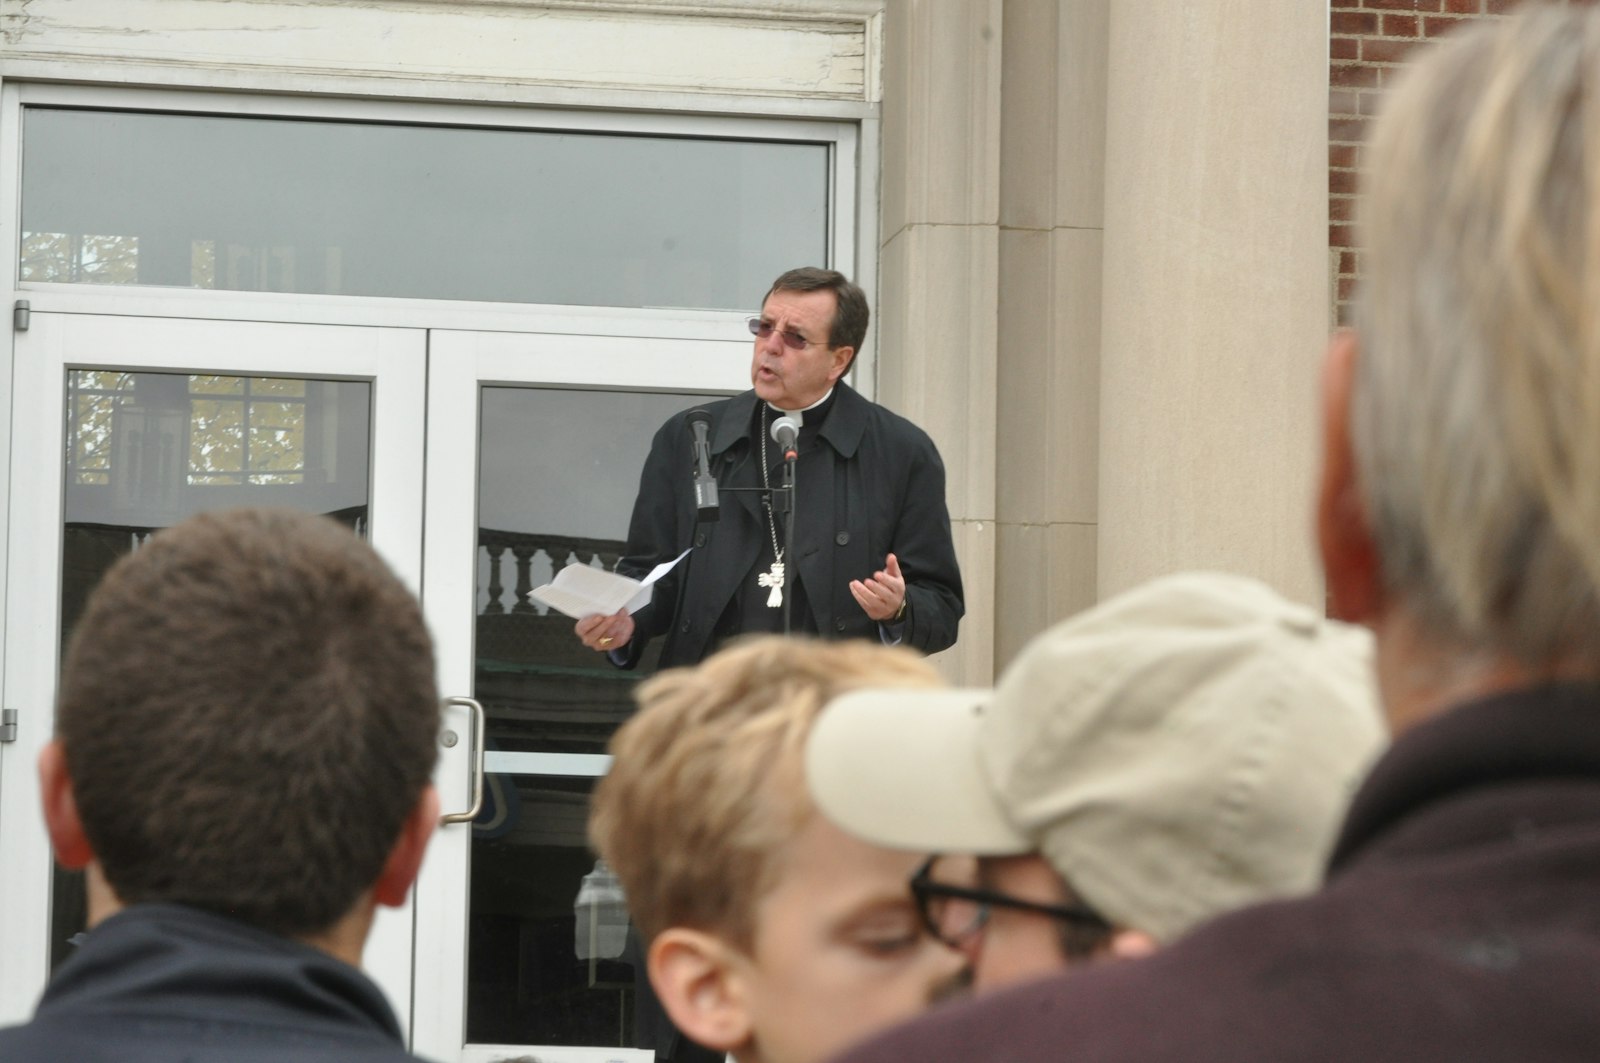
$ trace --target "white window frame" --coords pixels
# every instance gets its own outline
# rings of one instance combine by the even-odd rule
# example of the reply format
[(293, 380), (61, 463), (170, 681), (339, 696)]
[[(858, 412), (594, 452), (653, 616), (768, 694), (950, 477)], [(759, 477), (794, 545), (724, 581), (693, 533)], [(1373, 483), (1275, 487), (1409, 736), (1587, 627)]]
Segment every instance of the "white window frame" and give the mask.
[[(293, 322), (659, 338), (726, 338), (756, 306), (735, 311), (611, 307), (219, 291), (168, 287), (19, 281), (17, 257), (20, 217), (22, 108), (40, 106), (262, 118), (306, 118), (337, 121), (823, 143), (829, 145), (827, 265), (852, 277), (874, 302), (876, 293), (876, 121), (866, 122), (653, 112), (609, 112), (425, 102), (257, 95), (202, 91), (7, 82), (0, 86), (0, 157), (11, 161), (0, 169), (0, 277), (17, 298), (27, 298), (35, 310), (197, 318), (226, 318)], [(857, 388), (872, 398), (875, 361), (871, 333), (851, 377)]]

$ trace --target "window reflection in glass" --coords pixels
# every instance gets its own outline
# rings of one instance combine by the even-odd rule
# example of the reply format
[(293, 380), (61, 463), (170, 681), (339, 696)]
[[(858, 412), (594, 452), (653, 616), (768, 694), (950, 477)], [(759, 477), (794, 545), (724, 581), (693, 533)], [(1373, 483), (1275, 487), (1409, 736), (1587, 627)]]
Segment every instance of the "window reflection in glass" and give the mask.
[(47, 282), (130, 284), (138, 283), (139, 240), (138, 236), (77, 234), (53, 232), (26, 232), (21, 240), (20, 279), (24, 281)]
[(135, 373), (100, 370), (70, 370), (68, 376), (68, 487), (116, 487), (111, 496), (81, 491), (68, 501), (93, 510), (112, 497), (140, 508), (162, 501), (193, 512), (177, 498), (184, 487), (305, 485), (334, 509), (344, 509), (366, 493), (364, 467), (339, 470), (336, 458), (343, 446), (358, 445), (364, 455), (365, 407), (369, 385), (285, 378)]
[(68, 402), (68, 484), (103, 485), (110, 483), (112, 425), (117, 407), (131, 396), (134, 375), (127, 373), (96, 371), (71, 371), (69, 375)]
[(188, 482), (216, 484), (289, 484), (303, 482), (305, 466), (306, 381), (291, 379), (224, 377), (192, 377), (190, 439)]
[(829, 260), (830, 143), (440, 126), (28, 107), (23, 118), (20, 278), (25, 282), (136, 284), (233, 290), (636, 307), (750, 308), (783, 269)]
[(189, 375), (187, 409), (146, 410), (137, 403), (135, 374), (72, 370), (69, 379), (69, 482), (82, 485), (111, 483), (114, 441), (126, 437), (129, 442), (123, 449), (127, 477), (138, 477), (152, 433), (163, 440), (187, 437), (187, 466), (184, 474), (186, 485), (275, 485), (303, 483), (306, 469), (307, 382), (301, 379)]

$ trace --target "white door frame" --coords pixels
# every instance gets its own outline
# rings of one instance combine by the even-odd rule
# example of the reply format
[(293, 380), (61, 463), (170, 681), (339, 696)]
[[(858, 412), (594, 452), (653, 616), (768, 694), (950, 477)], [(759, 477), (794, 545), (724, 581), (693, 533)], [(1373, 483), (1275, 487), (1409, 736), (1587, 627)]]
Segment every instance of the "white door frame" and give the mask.
[[(432, 365), (450, 369), (430, 373), (428, 402), (430, 415), (424, 561), (425, 611), (436, 638), (441, 689), (447, 695), (472, 694), (475, 620), (480, 390), (487, 385), (538, 385), (656, 391), (733, 391), (748, 387), (749, 339), (733, 336), (717, 341), (543, 334), (525, 335), (438, 330), (429, 334)], [(444, 826), (436, 835), (416, 890), (417, 955), (428, 960), (418, 964), (412, 1020), (413, 1051), (425, 1057), (474, 1063), (532, 1052), (545, 1063), (606, 1063), (623, 1060), (651, 1063), (651, 1051), (561, 1046), (465, 1045), (467, 929), (471, 824)], [(464, 759), (441, 766), (438, 781), (446, 808), (467, 808), (469, 781)], [(566, 770), (572, 775), (595, 775), (603, 758), (571, 754)], [(472, 733), (464, 714), (446, 721), (461, 734)], [(617, 469), (615, 475), (633, 480), (638, 469)]]
[[(65, 441), (65, 380), (69, 367), (349, 379), (373, 381), (370, 540), (410, 588), (420, 590), (426, 359), (426, 338), (422, 330), (41, 313), (35, 309), (29, 330), (15, 334), (11, 468), (11, 534), (5, 601), (6, 670), (2, 704), (19, 710), (18, 740), (0, 747), (0, 943), (0, 1026), (27, 1020), (48, 977), (51, 856), (41, 817), (34, 763), (51, 734), (58, 671)], [(409, 907), (382, 914), (368, 943), (365, 962), (405, 1023), (411, 996), (412, 919)]]

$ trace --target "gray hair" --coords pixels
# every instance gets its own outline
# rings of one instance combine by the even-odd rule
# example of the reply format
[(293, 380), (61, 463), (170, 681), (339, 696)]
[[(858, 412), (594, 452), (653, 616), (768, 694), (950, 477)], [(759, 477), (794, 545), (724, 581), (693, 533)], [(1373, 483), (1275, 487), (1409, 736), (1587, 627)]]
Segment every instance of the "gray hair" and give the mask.
[(1422, 56), (1391, 94), (1370, 144), (1371, 173), (1361, 220), (1367, 255), (1356, 320), (1361, 339), (1352, 409), (1354, 446), (1387, 590), (1404, 600), (1430, 638), (1463, 650), (1505, 654), (1534, 666), (1595, 657), (1600, 647), (1600, 37), (1600, 9), (1539, 7), (1467, 31)]

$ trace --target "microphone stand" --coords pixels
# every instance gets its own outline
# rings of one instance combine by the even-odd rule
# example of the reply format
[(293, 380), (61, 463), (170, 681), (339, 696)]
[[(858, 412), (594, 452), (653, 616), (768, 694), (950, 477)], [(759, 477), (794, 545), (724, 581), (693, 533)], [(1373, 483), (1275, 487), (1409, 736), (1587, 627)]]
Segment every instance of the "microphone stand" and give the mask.
[(792, 580), (791, 573), (797, 560), (793, 549), (794, 537), (794, 521), (796, 508), (796, 481), (795, 477), (797, 461), (794, 451), (784, 461), (783, 483), (779, 490), (786, 495), (785, 532), (785, 555), (788, 560), (783, 569), (784, 578), (783, 601), (783, 633), (787, 638), (791, 633), (791, 611), (792, 595), (789, 590)]

